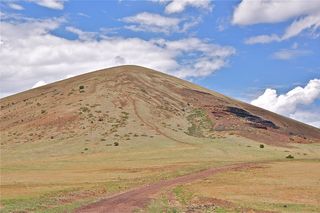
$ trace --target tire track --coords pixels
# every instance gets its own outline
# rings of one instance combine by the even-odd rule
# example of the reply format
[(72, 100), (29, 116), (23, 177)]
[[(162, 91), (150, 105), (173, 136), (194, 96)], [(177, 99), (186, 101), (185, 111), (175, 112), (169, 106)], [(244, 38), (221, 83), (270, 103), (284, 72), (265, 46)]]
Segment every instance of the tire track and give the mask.
[(139, 120), (145, 124), (145, 125), (154, 130), (161, 135), (169, 139), (179, 143), (182, 144), (192, 146), (192, 144), (179, 140), (170, 136), (163, 132), (157, 127), (152, 125), (143, 119), (139, 114), (137, 109), (136, 102), (135, 100), (131, 99), (132, 103), (133, 103), (134, 111), (135, 115), (139, 118)]
[(143, 208), (151, 201), (152, 197), (161, 191), (161, 190), (181, 184), (185, 184), (190, 182), (208, 177), (208, 176), (223, 172), (235, 170), (253, 168), (257, 164), (251, 163), (238, 163), (240, 164), (235, 164), (213, 168), (178, 177), (173, 179), (168, 180), (164, 180), (148, 185), (143, 186), (123, 193), (118, 194), (81, 208), (77, 209), (74, 213), (98, 213), (102, 212), (115, 213), (128, 213), (133, 211), (138, 208)]

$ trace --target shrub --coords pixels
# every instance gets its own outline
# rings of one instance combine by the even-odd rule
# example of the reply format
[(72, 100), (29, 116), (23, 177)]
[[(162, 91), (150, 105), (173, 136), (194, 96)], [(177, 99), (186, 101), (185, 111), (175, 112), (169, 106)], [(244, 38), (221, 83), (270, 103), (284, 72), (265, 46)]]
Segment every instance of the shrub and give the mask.
[(295, 157), (290, 154), (289, 155), (285, 157), (288, 159), (293, 159)]
[(85, 151), (89, 150), (87, 149), (89, 148), (84, 148)]
[(80, 88), (78, 89), (83, 90), (84, 88), (84, 86), (82, 85), (78, 87)]
[(118, 142), (114, 142), (114, 146), (119, 146), (119, 143)]
[(259, 147), (261, 148), (264, 148), (264, 145), (262, 144), (261, 143)]
[(47, 110), (41, 110), (41, 114), (44, 114), (46, 111)]

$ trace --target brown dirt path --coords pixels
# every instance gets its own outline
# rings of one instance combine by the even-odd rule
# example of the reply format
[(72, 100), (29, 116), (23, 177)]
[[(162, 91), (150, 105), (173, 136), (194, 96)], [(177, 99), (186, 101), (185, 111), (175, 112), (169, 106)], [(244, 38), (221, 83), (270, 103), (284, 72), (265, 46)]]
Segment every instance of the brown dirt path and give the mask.
[(176, 186), (176, 185), (188, 183), (197, 180), (202, 179), (214, 174), (227, 171), (234, 170), (250, 168), (254, 167), (256, 165), (253, 163), (238, 163), (240, 164), (235, 164), (216, 168), (212, 168), (183, 176), (168, 180), (164, 180), (159, 182), (144, 186), (125, 192), (110, 197), (84, 207), (80, 208), (75, 211), (77, 213), (106, 212), (111, 213), (128, 213), (138, 208), (143, 208), (151, 201), (152, 197), (162, 190), (166, 188)]

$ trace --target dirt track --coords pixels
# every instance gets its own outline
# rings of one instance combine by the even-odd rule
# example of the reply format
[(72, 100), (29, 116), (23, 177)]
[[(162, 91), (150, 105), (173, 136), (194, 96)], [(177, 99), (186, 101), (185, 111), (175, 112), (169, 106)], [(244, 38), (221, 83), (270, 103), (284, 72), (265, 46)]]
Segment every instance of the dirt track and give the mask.
[(210, 169), (198, 172), (168, 180), (164, 180), (157, 183), (152, 184), (140, 187), (127, 192), (122, 193), (102, 200), (84, 207), (78, 209), (74, 212), (80, 213), (85, 212), (99, 212), (122, 213), (131, 212), (135, 209), (145, 207), (155, 194), (168, 187), (171, 187), (176, 185), (188, 183), (196, 180), (205, 178), (211, 175), (221, 172), (239, 169), (251, 168), (255, 165), (252, 163), (242, 163), (240, 164), (236, 164), (215, 168)]

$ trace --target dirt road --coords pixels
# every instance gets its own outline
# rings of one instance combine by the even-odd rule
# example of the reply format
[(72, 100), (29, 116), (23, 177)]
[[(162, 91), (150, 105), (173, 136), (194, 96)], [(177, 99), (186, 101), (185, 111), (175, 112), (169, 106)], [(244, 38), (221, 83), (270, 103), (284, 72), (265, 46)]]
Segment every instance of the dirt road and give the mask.
[(209, 169), (168, 180), (164, 180), (159, 182), (144, 186), (125, 192), (110, 197), (84, 207), (80, 208), (75, 211), (76, 213), (93, 212), (124, 213), (131, 212), (135, 209), (145, 207), (155, 194), (166, 188), (174, 186), (191, 182), (197, 180), (202, 179), (214, 174), (221, 172), (233, 170), (249, 168), (254, 167), (255, 164), (251, 163), (242, 163), (240, 164), (236, 164), (214, 168)]

